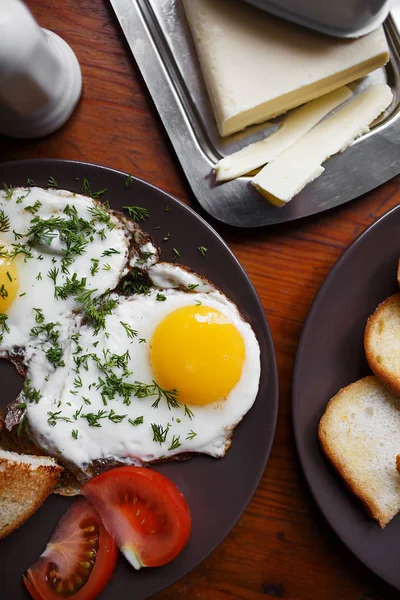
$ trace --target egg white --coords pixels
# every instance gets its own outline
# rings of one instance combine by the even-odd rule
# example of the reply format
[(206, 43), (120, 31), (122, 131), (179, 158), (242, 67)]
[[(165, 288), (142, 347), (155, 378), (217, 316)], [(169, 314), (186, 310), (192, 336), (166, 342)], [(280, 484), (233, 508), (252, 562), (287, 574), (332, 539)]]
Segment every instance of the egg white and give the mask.
[[(94, 335), (92, 327), (84, 322), (79, 314), (66, 327), (64, 354), (65, 366), (50, 372), (41, 352), (32, 356), (28, 368), (28, 377), (32, 386), (40, 391), (42, 397), (38, 403), (28, 403), (26, 413), (32, 432), (49, 453), (58, 456), (84, 470), (96, 459), (110, 459), (131, 464), (143, 464), (185, 453), (204, 453), (216, 457), (223, 456), (230, 444), (234, 429), (253, 404), (257, 395), (260, 375), (260, 349), (254, 332), (233, 303), (208, 281), (184, 268), (160, 262), (148, 270), (152, 286), (148, 295), (135, 295), (127, 298), (117, 297), (118, 305), (107, 318), (105, 329)], [(85, 366), (77, 368), (76, 357), (93, 353), (101, 363), (112, 354), (121, 355), (130, 352), (127, 367), (132, 373), (125, 378), (126, 382), (133, 384), (138, 381), (151, 386), (154, 378), (150, 362), (149, 344), (156, 327), (169, 313), (181, 307), (200, 304), (219, 310), (230, 320), (242, 336), (245, 346), (245, 360), (239, 382), (225, 399), (208, 405), (171, 408), (163, 397), (157, 407), (153, 406), (156, 396), (139, 398), (132, 394), (127, 405), (119, 394), (105, 405), (100, 392), (105, 388), (98, 383), (105, 376), (91, 357)], [(168, 430), (164, 443), (155, 439), (152, 424)], [(98, 410), (105, 412), (97, 427), (89, 424), (86, 413), (98, 414)], [(122, 417), (121, 422), (113, 422), (108, 416), (111, 410)], [(136, 337), (129, 337), (121, 321), (137, 332)], [(118, 377), (123, 372), (118, 366), (112, 370)], [(167, 298), (164, 302), (156, 299), (160, 292)], [(79, 339), (70, 340), (74, 332), (79, 332)], [(59, 410), (55, 423), (50, 417)]]
[[(99, 206), (93, 199), (67, 191), (34, 187), (30, 188), (16, 188), (9, 194), (0, 190), (0, 208), (9, 222), (9, 230), (0, 232), (0, 241), (11, 248), (18, 243), (31, 252), (31, 257), (20, 254), (13, 259), (18, 272), (20, 284), (16, 298), (7, 312), (7, 326), (10, 331), (4, 330), (0, 345), (0, 354), (28, 353), (28, 359), (40, 340), (35, 340), (30, 331), (37, 325), (38, 310), (42, 311), (45, 322), (63, 322), (71, 317), (72, 311), (78, 309), (79, 305), (72, 296), (64, 299), (55, 297), (55, 283), (49, 276), (51, 270), (57, 269), (56, 285), (61, 286), (71, 277), (86, 278), (86, 287), (93, 290), (92, 299), (97, 298), (115, 287), (131, 266), (146, 268), (158, 259), (157, 249), (145, 238), (142, 247), (147, 254), (144, 261), (141, 255), (141, 230), (126, 218), (108, 210), (109, 222), (93, 221), (93, 209)], [(64, 212), (67, 206), (75, 208), (79, 218), (94, 222), (96, 232), (87, 238), (88, 243), (81, 254), (74, 255), (73, 262), (68, 268), (68, 274), (62, 271), (62, 259), (65, 254), (65, 245), (56, 234), (50, 244), (44, 243), (30, 247), (31, 236), (27, 237), (28, 231), (37, 218), (43, 220), (58, 217), (68, 220), (69, 216)]]

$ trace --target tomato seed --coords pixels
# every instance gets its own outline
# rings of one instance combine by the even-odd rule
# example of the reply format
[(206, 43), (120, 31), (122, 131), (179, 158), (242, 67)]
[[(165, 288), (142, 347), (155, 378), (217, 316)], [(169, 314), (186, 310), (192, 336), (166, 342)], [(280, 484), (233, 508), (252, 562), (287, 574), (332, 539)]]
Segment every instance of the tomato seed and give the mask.
[(87, 527), (83, 530), (86, 532), (91, 533), (95, 531), (96, 527), (93, 525)]
[(138, 509), (136, 512), (136, 516), (138, 516), (140, 514), (140, 510)]
[(142, 526), (145, 522), (145, 519), (142, 519), (141, 524)]

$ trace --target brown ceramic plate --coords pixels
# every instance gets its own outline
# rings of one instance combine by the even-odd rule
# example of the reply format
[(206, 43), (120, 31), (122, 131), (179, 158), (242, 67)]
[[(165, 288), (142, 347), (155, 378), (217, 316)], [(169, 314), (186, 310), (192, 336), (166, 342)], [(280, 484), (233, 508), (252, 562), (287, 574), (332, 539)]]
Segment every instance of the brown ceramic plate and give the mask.
[(383, 531), (368, 516), (358, 501), (347, 489), (321, 451), (317, 437), (318, 424), (328, 401), (340, 388), (370, 373), (363, 349), (363, 337), (367, 318), (381, 301), (398, 290), (396, 278), (397, 264), (400, 254), (400, 207), (396, 207), (382, 217), (360, 235), (339, 260), (324, 282), (311, 308), (300, 339), (294, 370), (292, 392), (294, 430), (299, 457), (311, 490), (322, 512), (339, 537), (363, 563), (387, 582), (400, 589), (399, 549), (400, 531), (400, 516), (396, 517)]
[[(101, 600), (112, 600), (126, 598), (144, 599), (166, 587), (195, 567), (222, 542), (242, 514), (256, 489), (265, 468), (272, 443), (277, 416), (278, 390), (276, 363), (272, 339), (262, 306), (252, 285), (245, 272), (218, 234), (192, 210), (177, 200), (151, 185), (133, 178), (131, 187), (125, 189), (126, 174), (98, 166), (59, 160), (32, 160), (0, 164), (0, 182), (15, 185), (25, 185), (28, 177), (43, 188), (51, 175), (56, 180), (58, 187), (79, 192), (83, 177), (88, 178), (92, 192), (107, 188), (106, 196), (112, 207), (118, 209), (127, 204), (145, 206), (151, 217), (143, 223), (143, 228), (151, 233), (156, 243), (162, 247), (162, 259), (171, 260), (173, 246), (179, 250), (182, 263), (205, 275), (219, 287), (235, 302), (254, 329), (261, 347), (262, 371), (259, 392), (254, 406), (236, 430), (231, 448), (222, 460), (199, 455), (183, 463), (169, 463), (156, 468), (177, 484), (186, 497), (192, 514), (193, 526), (191, 538), (186, 548), (172, 563), (157, 569), (145, 569), (136, 573), (121, 556), (112, 582), (100, 596)], [(48, 499), (39, 511), (20, 528), (0, 543), (0, 597), (6, 600), (25, 600), (29, 597), (22, 584), (22, 574), (41, 553), (59, 519), (71, 503), (71, 499), (52, 496)], [(15, 397), (21, 384), (20, 378), (8, 363), (0, 361), (0, 378), (2, 391), (0, 404), (4, 406)], [(205, 257), (197, 251), (199, 245), (209, 249)], [(163, 243), (162, 238), (168, 231), (172, 234), (168, 243)]]

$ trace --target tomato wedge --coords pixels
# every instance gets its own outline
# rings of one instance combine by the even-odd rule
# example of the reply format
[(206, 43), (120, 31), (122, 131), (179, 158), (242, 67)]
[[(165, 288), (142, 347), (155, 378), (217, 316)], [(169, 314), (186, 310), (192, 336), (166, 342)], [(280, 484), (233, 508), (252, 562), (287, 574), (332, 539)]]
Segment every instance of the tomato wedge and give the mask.
[(34, 600), (61, 600), (67, 598), (71, 600), (94, 600), (111, 579), (116, 563), (118, 555), (118, 550), (113, 540), (104, 527), (98, 514), (91, 504), (86, 499), (81, 499), (72, 505), (60, 521), (45, 550), (36, 562), (29, 568), (24, 576), (24, 584)]
[(128, 466), (113, 469), (98, 476), (90, 481), (81, 489), (81, 493), (92, 502), (99, 513), (106, 528), (130, 563), (136, 568), (160, 566), (173, 560), (185, 546), (189, 538), (191, 529), (191, 517), (187, 503), (183, 495), (171, 480), (155, 471), (145, 468)]

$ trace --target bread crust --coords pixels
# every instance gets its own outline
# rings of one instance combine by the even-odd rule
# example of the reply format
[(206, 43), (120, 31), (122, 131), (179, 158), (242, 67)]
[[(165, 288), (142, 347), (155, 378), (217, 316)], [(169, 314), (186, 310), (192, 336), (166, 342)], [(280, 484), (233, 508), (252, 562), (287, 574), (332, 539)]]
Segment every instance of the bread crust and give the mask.
[(385, 319), (385, 313), (395, 311), (399, 317), (399, 340), (400, 338), (400, 293), (396, 293), (380, 303), (372, 315), (368, 318), (364, 335), (364, 348), (367, 360), (370, 367), (373, 372), (390, 391), (396, 395), (400, 395), (400, 368), (398, 375), (389, 369), (385, 362), (381, 361), (379, 356), (376, 352), (374, 345), (374, 339), (380, 335), (379, 330), (381, 324)]
[(29, 460), (32, 464), (18, 462), (11, 453), (4, 451), (0, 457), (0, 496), (1, 506), (0, 529), (0, 539), (5, 537), (20, 526), (37, 511), (55, 487), (63, 469), (54, 461), (50, 464), (33, 464), (37, 461), (48, 460), (41, 457), (35, 457), (28, 455), (20, 455), (22, 460)]
[(346, 395), (350, 392), (354, 394), (364, 394), (366, 389), (371, 388), (375, 389), (383, 386), (375, 376), (368, 376), (340, 389), (338, 393), (330, 399), (323, 415), (319, 422), (318, 433), (318, 437), (322, 448), (325, 454), (352, 493), (357, 496), (364, 506), (369, 515), (377, 521), (381, 528), (385, 527), (389, 521), (393, 518), (394, 514), (382, 510), (369, 492), (370, 490), (359, 485), (354, 476), (351, 470), (344, 460), (330, 427), (330, 422), (337, 408), (345, 399)]

